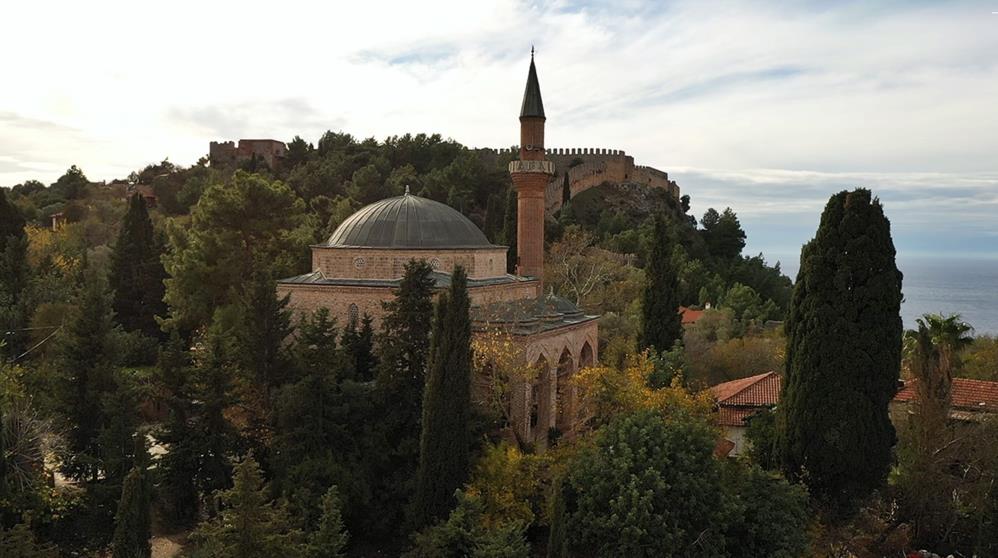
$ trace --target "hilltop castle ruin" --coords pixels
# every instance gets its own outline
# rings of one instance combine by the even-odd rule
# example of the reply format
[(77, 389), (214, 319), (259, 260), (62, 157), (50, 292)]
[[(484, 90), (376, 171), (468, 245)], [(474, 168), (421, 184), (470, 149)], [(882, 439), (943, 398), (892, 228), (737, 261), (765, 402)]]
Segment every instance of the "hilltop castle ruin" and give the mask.
[[(545, 188), (545, 207), (548, 212), (554, 212), (560, 209), (563, 202), (563, 191), (566, 174), (569, 184), (570, 196), (574, 198), (577, 194), (604, 183), (633, 183), (666, 190), (676, 199), (680, 198), (680, 189), (676, 182), (669, 179), (668, 173), (649, 166), (635, 165), (633, 157), (628, 155), (622, 150), (599, 148), (548, 148), (546, 152), (547, 157), (554, 165), (554, 175)], [(483, 148), (475, 151), (484, 158), (495, 160), (502, 156), (519, 153), (519, 146), (510, 148), (500, 149)]]

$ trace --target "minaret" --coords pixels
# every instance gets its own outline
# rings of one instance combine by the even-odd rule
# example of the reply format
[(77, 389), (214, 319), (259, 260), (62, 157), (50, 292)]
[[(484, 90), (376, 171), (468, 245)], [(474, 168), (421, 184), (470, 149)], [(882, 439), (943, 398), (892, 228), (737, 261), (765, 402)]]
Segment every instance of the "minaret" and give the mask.
[[(543, 276), (544, 244), (545, 190), (554, 173), (554, 164), (545, 159), (544, 138), (545, 116), (532, 50), (530, 66), (520, 114), (520, 146), (519, 159), (510, 163), (509, 168), (517, 195), (517, 275), (534, 277), (541, 281)], [(539, 288), (538, 295), (542, 292)]]

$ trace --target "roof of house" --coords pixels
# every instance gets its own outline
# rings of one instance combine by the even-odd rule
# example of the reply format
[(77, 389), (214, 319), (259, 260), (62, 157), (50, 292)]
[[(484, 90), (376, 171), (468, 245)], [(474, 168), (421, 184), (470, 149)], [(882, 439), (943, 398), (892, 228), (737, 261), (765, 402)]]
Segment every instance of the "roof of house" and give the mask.
[(701, 318), (704, 313), (704, 310), (693, 309), (688, 307), (680, 306), (680, 312), (682, 315), (682, 324), (685, 325), (691, 324), (695, 322)]
[(771, 407), (777, 404), (779, 400), (781, 385), (781, 377), (774, 371), (722, 383), (709, 388), (718, 405), (718, 422), (724, 426), (743, 426), (745, 420), (763, 408)]
[(766, 373), (722, 383), (709, 388), (719, 404), (746, 406), (769, 406), (774, 405), (778, 402), (781, 388), (781, 378), (777, 373), (772, 371)]
[[(971, 411), (998, 412), (998, 382), (961, 378), (954, 378), (952, 388), (952, 406), (956, 409)], [(904, 386), (896, 395), (894, 400), (900, 402), (911, 402), (917, 398), (916, 389), (917, 380), (912, 379), (905, 382)]]

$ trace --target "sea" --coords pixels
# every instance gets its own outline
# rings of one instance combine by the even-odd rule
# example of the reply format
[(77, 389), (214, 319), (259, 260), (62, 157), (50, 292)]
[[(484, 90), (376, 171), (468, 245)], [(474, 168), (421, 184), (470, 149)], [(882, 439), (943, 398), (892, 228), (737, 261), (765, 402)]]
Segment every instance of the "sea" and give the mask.
[[(998, 336), (998, 258), (987, 258), (910, 256), (900, 253), (897, 258), (898, 266), (904, 275), (902, 286), (903, 299), (901, 313), (906, 328), (914, 328), (916, 318), (928, 313), (948, 315), (959, 314), (963, 320), (974, 328), (975, 334)], [(780, 261), (783, 272), (794, 280), (799, 267), (799, 256), (780, 255), (778, 258), (767, 256), (769, 262)]]

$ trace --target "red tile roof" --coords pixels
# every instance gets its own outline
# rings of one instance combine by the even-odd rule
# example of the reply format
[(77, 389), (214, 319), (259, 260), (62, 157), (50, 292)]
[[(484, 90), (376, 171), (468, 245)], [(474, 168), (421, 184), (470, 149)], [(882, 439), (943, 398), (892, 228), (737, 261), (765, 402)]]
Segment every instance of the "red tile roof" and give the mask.
[[(952, 406), (957, 409), (987, 412), (998, 412), (998, 382), (960, 378), (954, 378), (952, 388)], [(916, 399), (916, 386), (917, 380), (907, 380), (903, 388), (896, 394), (894, 400), (900, 402), (910, 402)]]
[(719, 424), (726, 426), (743, 426), (746, 419), (761, 410), (776, 405), (779, 400), (781, 385), (781, 378), (775, 371), (718, 384), (710, 388), (711, 392), (718, 404), (718, 416)]
[(680, 306), (679, 310), (682, 315), (682, 325), (688, 325), (694, 323), (702, 317), (704, 310), (698, 310)]
[(719, 404), (740, 405), (769, 406), (778, 403), (781, 386), (781, 377), (773, 371), (719, 384), (709, 388)]

